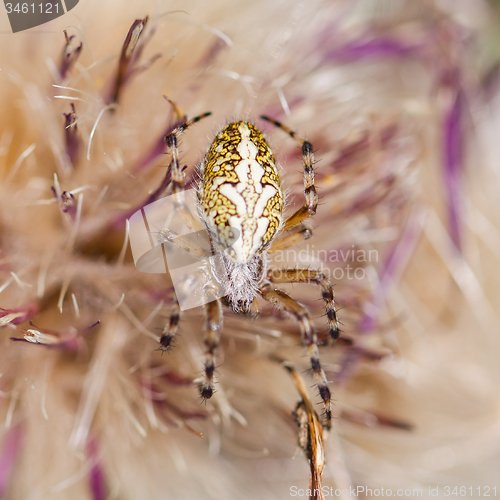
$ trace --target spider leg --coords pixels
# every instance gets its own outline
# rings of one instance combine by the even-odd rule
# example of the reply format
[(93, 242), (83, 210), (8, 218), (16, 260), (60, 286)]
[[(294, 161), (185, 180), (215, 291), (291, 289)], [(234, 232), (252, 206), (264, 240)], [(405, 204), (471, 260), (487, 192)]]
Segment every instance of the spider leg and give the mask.
[(176, 103), (166, 95), (162, 95), (165, 99), (171, 106), (175, 116), (176, 122), (184, 122), (187, 120), (187, 116), (183, 113), (180, 107), (176, 105)]
[(171, 152), (172, 156), (171, 169), (173, 194), (176, 194), (184, 190), (184, 173), (179, 163), (178, 137), (188, 128), (202, 119), (212, 114), (210, 111), (190, 119), (186, 119), (186, 116), (182, 114), (177, 106), (168, 98), (167, 99), (173, 107), (174, 112), (181, 122), (172, 132), (165, 136), (164, 140), (167, 148), (167, 152)]
[(318, 285), (321, 289), (322, 297), (324, 301), (325, 305), (329, 333), (334, 342), (340, 335), (339, 324), (336, 312), (334, 293), (331, 283), (321, 271), (304, 269), (273, 269), (268, 271), (267, 278), (270, 282), (279, 284), (290, 283), (305, 283)]
[(304, 172), (304, 182), (305, 204), (293, 214), (287, 218), (281, 230), (286, 231), (298, 225), (316, 213), (318, 202), (318, 198), (314, 182), (314, 156), (312, 144), (308, 141), (297, 137), (296, 133), (278, 121), (263, 115), (262, 114), (261, 118), (273, 124), (284, 131), (300, 144), (302, 149)]
[(222, 327), (223, 319), (222, 308), (220, 300), (211, 298), (211, 302), (206, 303), (204, 307), (206, 316), (205, 325), (205, 336), (204, 340), (205, 348), (204, 375), (204, 379), (203, 383), (200, 387), (200, 393), (203, 399), (208, 399), (212, 397), (214, 390), (214, 377), (216, 354), (220, 340), (220, 331)]
[[(161, 243), (169, 243), (174, 245), (179, 249), (183, 250), (191, 255), (200, 259), (206, 258), (210, 256), (211, 252), (207, 249), (192, 241), (193, 237), (198, 237), (203, 238), (203, 233), (199, 233), (184, 235), (179, 235), (174, 231), (167, 228), (163, 228), (158, 233), (158, 241)], [(207, 241), (206, 246), (210, 243)]]
[(312, 231), (308, 228), (304, 228), (302, 229), (291, 233), (281, 238), (274, 240), (271, 245), (267, 252), (269, 254), (275, 253), (287, 249), (300, 243), (312, 237)]
[(170, 312), (168, 320), (162, 332), (160, 340), (160, 345), (159, 349), (163, 352), (167, 351), (171, 346), (177, 332), (181, 314), (179, 304), (177, 300), (174, 295), (174, 304)]
[(285, 311), (294, 317), (301, 324), (302, 343), (306, 347), (310, 361), (311, 366), (319, 393), (323, 401), (325, 409), (326, 423), (325, 425), (328, 430), (331, 428), (332, 412), (331, 405), (331, 394), (326, 377), (320, 363), (317, 337), (307, 309), (280, 289), (272, 289), (269, 285), (264, 285), (259, 291), (264, 300), (268, 301), (280, 309)]
[(206, 117), (211, 115), (210, 111), (190, 119), (186, 117), (171, 99), (165, 97), (173, 108), (178, 124), (171, 133), (165, 136), (164, 140), (166, 145), (167, 151), (172, 157), (170, 168), (172, 183), (172, 192), (174, 196), (175, 210), (190, 228), (195, 231), (202, 229), (201, 224), (186, 207), (184, 195), (184, 172), (179, 161), (179, 156), (178, 141), (181, 134), (191, 126)]

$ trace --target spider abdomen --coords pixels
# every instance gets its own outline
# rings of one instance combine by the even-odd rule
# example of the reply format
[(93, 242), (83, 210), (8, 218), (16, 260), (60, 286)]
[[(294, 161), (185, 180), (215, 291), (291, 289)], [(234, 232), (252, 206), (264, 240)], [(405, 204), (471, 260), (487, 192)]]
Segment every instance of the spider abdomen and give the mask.
[(274, 156), (263, 135), (255, 126), (245, 121), (238, 121), (229, 124), (218, 134), (208, 150), (200, 169), (201, 179), (198, 196), (202, 215), (206, 223), (214, 244), (234, 261), (243, 264), (247, 263), (266, 250), (281, 226), (284, 202), (284, 197), (277, 165)]

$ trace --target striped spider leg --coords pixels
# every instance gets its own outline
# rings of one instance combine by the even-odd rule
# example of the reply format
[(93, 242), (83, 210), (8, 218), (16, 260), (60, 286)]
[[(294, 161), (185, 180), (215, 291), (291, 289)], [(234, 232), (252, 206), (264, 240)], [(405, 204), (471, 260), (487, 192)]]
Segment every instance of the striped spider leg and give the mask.
[[(208, 399), (212, 397), (214, 390), (214, 377), (216, 354), (219, 347), (220, 339), (220, 330), (222, 329), (223, 319), (221, 302), (215, 295), (211, 289), (208, 287), (205, 291), (205, 296), (204, 313), (205, 317), (204, 330), (205, 334), (204, 339), (205, 352), (204, 367), (204, 379), (199, 388), (202, 399)], [(181, 312), (178, 299), (174, 297), (174, 304), (171, 310), (165, 327), (164, 327), (160, 341), (160, 346), (159, 350), (165, 351), (170, 348), (177, 333), (181, 316)], [(190, 293), (195, 286), (202, 286), (202, 283), (189, 282), (189, 277), (186, 281), (184, 290), (179, 293)]]
[(285, 311), (293, 317), (300, 323), (302, 340), (302, 344), (306, 347), (312, 370), (319, 393), (325, 408), (325, 427), (328, 431), (331, 427), (332, 418), (331, 399), (331, 394), (326, 376), (320, 362), (317, 336), (308, 311), (305, 307), (298, 302), (283, 291), (279, 289), (272, 288), (270, 284), (261, 286), (260, 293), (263, 298), (281, 310)]
[[(301, 324), (302, 342), (306, 347), (319, 393), (325, 405), (326, 428), (330, 429), (332, 416), (331, 405), (331, 394), (325, 374), (320, 362), (317, 336), (309, 314), (306, 308), (281, 290), (271, 288), (271, 284), (302, 283), (316, 284), (320, 287), (326, 310), (329, 333), (333, 341), (339, 337), (339, 325), (336, 313), (333, 288), (330, 282), (322, 272), (308, 269), (269, 269), (266, 274), (267, 284), (261, 287), (260, 291), (263, 298), (293, 316)], [(302, 149), (304, 172), (304, 184), (305, 204), (285, 220), (282, 227), (283, 232), (297, 227), (316, 213), (318, 198), (314, 182), (314, 157), (313, 148), (310, 142), (298, 137), (295, 132), (279, 122), (266, 116), (260, 117), (280, 128), (300, 144)], [(307, 228), (300, 229), (274, 241), (267, 252), (271, 254), (285, 249), (311, 237), (311, 230)]]
[[(198, 231), (204, 227), (200, 223), (186, 207), (184, 196), (184, 172), (180, 166), (178, 144), (179, 135), (191, 126), (212, 113), (206, 112), (189, 120), (172, 101), (166, 97), (173, 108), (178, 126), (169, 134), (164, 139), (168, 151), (172, 156), (170, 167), (172, 176), (172, 192), (174, 196), (174, 210), (179, 214), (190, 229)], [(205, 400), (213, 395), (215, 359), (220, 340), (220, 330), (222, 326), (222, 315), (221, 304), (209, 288), (205, 291), (206, 297), (204, 308), (205, 314), (205, 348), (204, 381), (200, 387), (200, 393)], [(177, 234), (171, 230), (164, 228), (160, 232), (160, 238), (174, 244), (179, 248), (199, 258), (205, 258), (210, 255), (207, 251), (186, 237)], [(181, 314), (178, 298), (176, 298), (169, 317), (160, 339), (160, 350), (165, 351), (170, 347), (177, 332)], [(193, 287), (203, 285), (199, 283), (186, 283), (186, 290), (180, 292), (188, 295)]]
[[(268, 271), (267, 278), (271, 283), (306, 283), (315, 284), (320, 287), (323, 300), (325, 305), (329, 334), (334, 342), (339, 336), (340, 332), (338, 319), (336, 313), (334, 294), (333, 288), (330, 282), (322, 272), (304, 269), (276, 269)], [(304, 182), (305, 204), (284, 221), (283, 231), (294, 228), (316, 213), (318, 198), (314, 182), (314, 157), (311, 143), (298, 137), (294, 131), (277, 121), (265, 116), (260, 116), (284, 131), (300, 144), (302, 148), (304, 171)], [(273, 242), (268, 252), (270, 254), (283, 250), (311, 237), (312, 233), (310, 229), (305, 228), (297, 232), (293, 232)]]

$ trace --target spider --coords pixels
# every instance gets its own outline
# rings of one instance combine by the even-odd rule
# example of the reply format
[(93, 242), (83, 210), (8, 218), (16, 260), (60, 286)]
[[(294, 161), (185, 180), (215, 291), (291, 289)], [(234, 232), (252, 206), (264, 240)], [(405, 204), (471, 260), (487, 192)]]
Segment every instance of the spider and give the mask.
[[(295, 132), (279, 122), (266, 116), (260, 117), (284, 131), (301, 146), (303, 161), (305, 204), (289, 217), (284, 217), (284, 194), (275, 157), (262, 132), (252, 123), (242, 120), (227, 124), (216, 136), (197, 169), (198, 176), (197, 193), (198, 213), (207, 231), (212, 250), (220, 253), (225, 279), (221, 278), (220, 268), (208, 270), (223, 289), (223, 297), (218, 300), (211, 289), (205, 290), (205, 339), (204, 379), (199, 388), (203, 399), (210, 399), (214, 392), (214, 379), (215, 363), (223, 321), (222, 304), (236, 313), (259, 315), (258, 296), (294, 317), (300, 323), (302, 343), (306, 348), (314, 378), (325, 408), (326, 428), (331, 426), (331, 395), (326, 377), (320, 363), (317, 337), (309, 312), (305, 307), (275, 285), (287, 283), (307, 283), (319, 286), (325, 306), (329, 333), (334, 341), (339, 335), (339, 324), (336, 313), (333, 288), (322, 272), (309, 269), (272, 269), (268, 267), (268, 255), (287, 248), (311, 236), (311, 231), (301, 224), (316, 213), (318, 198), (314, 182), (314, 155), (311, 143), (298, 137)], [(179, 164), (178, 141), (180, 134), (201, 119), (212, 113), (207, 113), (188, 120), (168, 97), (177, 117), (177, 127), (164, 138), (171, 160), (170, 169), (173, 194), (176, 200), (175, 210), (183, 217), (187, 216), (182, 196), (184, 189), (184, 171)], [(177, 331), (181, 312), (177, 298), (160, 339), (160, 351), (170, 348)], [(185, 250), (200, 255), (203, 251), (184, 241), (183, 237), (174, 235), (165, 230), (160, 233), (164, 241), (172, 241)]]

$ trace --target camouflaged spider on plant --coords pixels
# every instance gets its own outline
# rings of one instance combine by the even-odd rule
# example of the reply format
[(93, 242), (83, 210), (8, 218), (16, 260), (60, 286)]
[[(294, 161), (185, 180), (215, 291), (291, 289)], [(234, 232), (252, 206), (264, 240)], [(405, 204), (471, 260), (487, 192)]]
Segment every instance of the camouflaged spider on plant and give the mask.
[[(331, 424), (331, 396), (326, 377), (320, 363), (317, 337), (308, 309), (274, 285), (282, 283), (308, 283), (320, 286), (325, 306), (330, 337), (337, 339), (339, 331), (332, 286), (322, 272), (308, 269), (269, 269), (267, 255), (285, 249), (310, 236), (310, 230), (302, 228), (302, 223), (316, 212), (318, 198), (314, 184), (314, 157), (311, 143), (297, 137), (295, 133), (275, 120), (262, 116), (266, 120), (283, 130), (301, 145), (303, 159), (305, 204), (289, 217), (284, 217), (284, 196), (278, 167), (274, 155), (263, 134), (255, 125), (243, 120), (229, 123), (218, 133), (198, 167), (197, 201), (198, 213), (207, 231), (212, 252), (220, 254), (219, 266), (209, 265), (206, 271), (222, 289), (221, 300), (208, 285), (205, 291), (205, 341), (204, 380), (200, 387), (201, 396), (207, 400), (213, 395), (215, 362), (223, 320), (222, 304), (237, 313), (259, 314), (258, 296), (294, 317), (300, 324), (303, 343), (307, 350), (311, 366), (320, 395), (324, 403), (327, 429)], [(180, 134), (209, 113), (187, 120), (172, 103), (180, 125), (165, 138), (167, 151), (173, 156), (170, 167), (176, 212), (183, 218), (191, 217), (183, 204), (184, 173), (179, 164), (178, 139)], [(160, 349), (168, 350), (179, 326), (180, 309), (178, 301), (174, 306), (160, 339)], [(161, 230), (160, 236), (164, 241), (175, 242), (184, 249), (199, 256), (207, 252), (191, 243), (184, 244), (167, 230)]]

